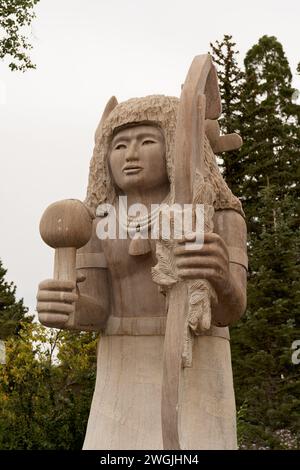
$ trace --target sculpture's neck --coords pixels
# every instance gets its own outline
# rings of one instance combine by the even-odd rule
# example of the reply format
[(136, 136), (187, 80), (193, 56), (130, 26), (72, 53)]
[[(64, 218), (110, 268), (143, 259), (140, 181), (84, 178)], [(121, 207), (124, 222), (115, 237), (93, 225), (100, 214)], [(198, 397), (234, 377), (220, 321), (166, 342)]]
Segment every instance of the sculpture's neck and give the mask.
[(128, 207), (134, 204), (143, 204), (149, 209), (151, 208), (151, 204), (159, 204), (164, 201), (169, 193), (170, 189), (169, 183), (157, 188), (151, 188), (151, 190), (143, 190), (141, 187), (137, 190), (131, 191), (126, 193), (127, 199), (127, 205)]

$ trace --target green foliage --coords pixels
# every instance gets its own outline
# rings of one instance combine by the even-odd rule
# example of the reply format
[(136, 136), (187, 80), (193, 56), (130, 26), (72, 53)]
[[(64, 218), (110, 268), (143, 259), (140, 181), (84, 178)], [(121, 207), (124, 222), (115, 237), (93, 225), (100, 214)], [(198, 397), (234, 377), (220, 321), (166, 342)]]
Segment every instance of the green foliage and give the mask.
[(22, 300), (16, 301), (16, 285), (5, 280), (6, 271), (0, 262), (0, 339), (6, 339), (6, 364), (0, 366), (0, 449), (81, 449), (85, 433), (94, 386), (96, 371), (96, 334), (81, 333), (49, 329), (32, 322), (33, 317), (26, 315), (27, 311)]
[[(221, 126), (224, 133), (238, 131), (243, 137), (244, 145), (238, 153), (233, 155), (233, 163), (227, 163), (231, 153), (224, 157), (225, 176), (231, 187), (242, 200), (247, 219), (249, 239), (248, 244), (249, 265), (248, 306), (244, 318), (231, 330), (234, 379), (238, 414), (239, 443), (241, 448), (284, 448), (300, 448), (300, 387), (299, 372), (291, 360), (291, 346), (293, 341), (300, 338), (299, 235), (299, 166), (300, 142), (299, 125), (300, 107), (292, 101), (294, 90), (291, 84), (292, 75), (282, 47), (275, 37), (264, 36), (246, 54), (244, 70), (239, 74), (237, 68), (237, 52), (233, 53), (234, 44), (229, 36), (214, 46), (213, 55), (224, 72), (219, 75), (223, 97), (224, 114)], [(234, 126), (227, 128), (225, 122), (227, 109), (232, 109)], [(233, 93), (227, 91), (228, 83), (233, 87)]]
[[(221, 97), (222, 97), (222, 115), (219, 121), (220, 127), (224, 134), (237, 133), (241, 132), (242, 109), (241, 108), (241, 97), (244, 81), (244, 74), (238, 65), (237, 59), (238, 55), (235, 44), (230, 35), (224, 35), (223, 41), (216, 41), (215, 44), (210, 44), (212, 58), (217, 67)], [(241, 187), (244, 174), (241, 162), (241, 156), (239, 150), (233, 150), (222, 155), (221, 169), (224, 177), (235, 195), (241, 196), (242, 187)]]
[(245, 81), (243, 93), (241, 97), (243, 104), (243, 136), (245, 143), (241, 152), (244, 166), (245, 178), (243, 189), (243, 196), (246, 200), (247, 212), (251, 230), (257, 230), (254, 219), (257, 206), (261, 196), (261, 189), (272, 184), (275, 197), (282, 198), (288, 191), (294, 198), (299, 197), (299, 165), (298, 161), (300, 148), (300, 107), (292, 102), (292, 96), (295, 91), (291, 84), (292, 76), (290, 68), (282, 47), (275, 37), (264, 36), (247, 53), (245, 59)]
[(6, 342), (7, 352), (7, 364), (0, 366), (0, 449), (6, 450), (19, 449), (43, 449), (47, 450), (60, 449), (81, 449), (84, 437), (86, 426), (95, 380), (95, 362), (96, 339), (94, 334), (64, 332), (44, 327), (35, 323), (22, 325), (21, 335), (11, 338)]
[(277, 431), (289, 432), (296, 446), (300, 444), (300, 377), (297, 368), (291, 361), (291, 346), (293, 341), (300, 338), (300, 307), (299, 251), (300, 243), (299, 231), (293, 229), (294, 214), (290, 212), (294, 202), (288, 196), (279, 202), (275, 200), (272, 188), (266, 188), (262, 193), (262, 199), (256, 215), (263, 220), (263, 229), (260, 234), (252, 237), (251, 259), (248, 292), (248, 308), (245, 316), (231, 332), (233, 346), (232, 351), (237, 407), (246, 408), (243, 419), (243, 427), (240, 434), (241, 444), (246, 445), (273, 448), (286, 448), (277, 435)]
[(28, 310), (23, 304), (23, 300), (17, 301), (15, 296), (16, 292), (16, 287), (13, 283), (9, 283), (5, 280), (5, 276), (7, 272), (3, 267), (1, 260), (0, 261), (0, 340), (4, 340), (10, 336), (10, 335), (17, 334), (20, 328), (20, 322), (26, 320), (24, 321), (31, 321), (32, 317), (27, 316), (26, 319), (24, 317)]
[(35, 68), (35, 66), (31, 61), (28, 52), (32, 47), (24, 34), (24, 30), (29, 27), (35, 15), (33, 9), (39, 0), (1, 0), (0, 7), (0, 58), (3, 59), (8, 56), (11, 61), (9, 64), (10, 69), (13, 70), (25, 71), (29, 69)]

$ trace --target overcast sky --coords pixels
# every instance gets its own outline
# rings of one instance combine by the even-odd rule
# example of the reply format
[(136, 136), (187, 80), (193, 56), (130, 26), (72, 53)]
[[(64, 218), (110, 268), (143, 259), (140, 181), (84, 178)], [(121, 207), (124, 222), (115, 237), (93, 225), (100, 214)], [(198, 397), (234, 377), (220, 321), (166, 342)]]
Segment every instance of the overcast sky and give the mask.
[[(276, 36), (283, 46), (294, 74), (300, 58), (300, 3), (296, 0), (252, 0), (248, 2), (237, 0), (216, 0), (212, 1), (186, 0), (41, 0), (36, 9), (37, 16), (32, 28), (33, 59), (38, 69), (23, 74), (9, 71), (5, 64), (0, 63), (0, 209), (0, 257), (8, 270), (7, 280), (16, 282), (18, 297), (24, 297), (25, 304), (34, 310), (37, 286), (40, 281), (53, 275), (53, 251), (40, 240), (38, 226), (42, 212), (52, 202), (66, 198), (84, 198), (87, 184), (89, 161), (92, 153), (94, 132), (106, 102), (111, 95), (116, 95), (119, 101), (135, 96), (159, 93), (179, 96), (181, 86), (194, 55), (208, 52), (209, 43), (222, 38), (224, 34), (231, 34), (237, 43), (242, 59), (246, 51), (264, 34)], [(298, 78), (293, 85), (300, 89), (300, 82)]]

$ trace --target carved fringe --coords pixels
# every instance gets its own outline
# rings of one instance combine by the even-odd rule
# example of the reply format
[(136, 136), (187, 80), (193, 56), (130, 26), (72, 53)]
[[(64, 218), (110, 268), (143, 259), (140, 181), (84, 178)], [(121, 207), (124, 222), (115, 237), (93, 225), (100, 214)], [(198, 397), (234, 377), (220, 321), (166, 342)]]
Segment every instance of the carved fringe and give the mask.
[[(207, 330), (211, 327), (211, 302), (217, 299), (215, 291), (209, 282), (205, 280), (197, 280), (193, 281), (188, 281), (188, 287), (187, 312), (183, 336), (182, 367), (192, 367), (192, 355), (194, 336), (198, 335)], [(175, 258), (173, 254), (173, 250), (176, 245), (176, 241), (172, 237), (170, 241), (161, 239), (156, 243), (156, 253), (158, 261), (157, 265), (152, 270), (152, 277), (154, 282), (160, 285), (164, 292), (169, 295), (171, 287), (178, 282), (185, 282), (180, 280), (176, 267)], [(204, 232), (211, 232), (213, 229), (213, 222), (215, 194), (212, 185), (199, 174), (195, 177), (194, 198), (194, 204), (204, 204)], [(171, 218), (171, 236), (174, 232), (174, 220)]]

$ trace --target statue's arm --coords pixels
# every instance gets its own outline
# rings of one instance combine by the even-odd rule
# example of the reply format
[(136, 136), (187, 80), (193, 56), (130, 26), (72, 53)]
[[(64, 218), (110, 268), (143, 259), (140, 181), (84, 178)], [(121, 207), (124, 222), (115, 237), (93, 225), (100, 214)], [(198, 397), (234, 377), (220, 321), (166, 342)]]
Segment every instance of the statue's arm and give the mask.
[(238, 320), (244, 312), (246, 307), (247, 256), (246, 251), (246, 225), (242, 216), (237, 212), (233, 210), (224, 210), (220, 211), (216, 211), (214, 218), (214, 233), (206, 232), (204, 235), (204, 241), (201, 247), (195, 245), (195, 248), (187, 251), (184, 245), (185, 241), (195, 241), (195, 233), (184, 239), (174, 251), (178, 273), (182, 279), (192, 280), (194, 279), (203, 280), (205, 279), (209, 281), (217, 294), (218, 302), (212, 302), (212, 324), (219, 326), (226, 326), (231, 324)]
[[(83, 331), (98, 331), (104, 329), (110, 312), (110, 305), (108, 279), (106, 264), (100, 241), (96, 235), (96, 219), (93, 228), (92, 236), (89, 242), (77, 252), (77, 260), (76, 264), (77, 272), (77, 282), (65, 281), (53, 279), (48, 279), (40, 283), (37, 296), (37, 308), (40, 322), (46, 326), (50, 327)], [(68, 320), (70, 315), (74, 315), (74, 322), (69, 327)]]
[(248, 267), (247, 260), (247, 230), (244, 218), (237, 212), (233, 210), (221, 210), (215, 212), (214, 221), (214, 230), (222, 239), (225, 243), (227, 248), (229, 260), (229, 274), (227, 287), (218, 293), (218, 304), (213, 307), (213, 323), (218, 326), (227, 326), (237, 321), (245, 312), (247, 300), (247, 271)]

